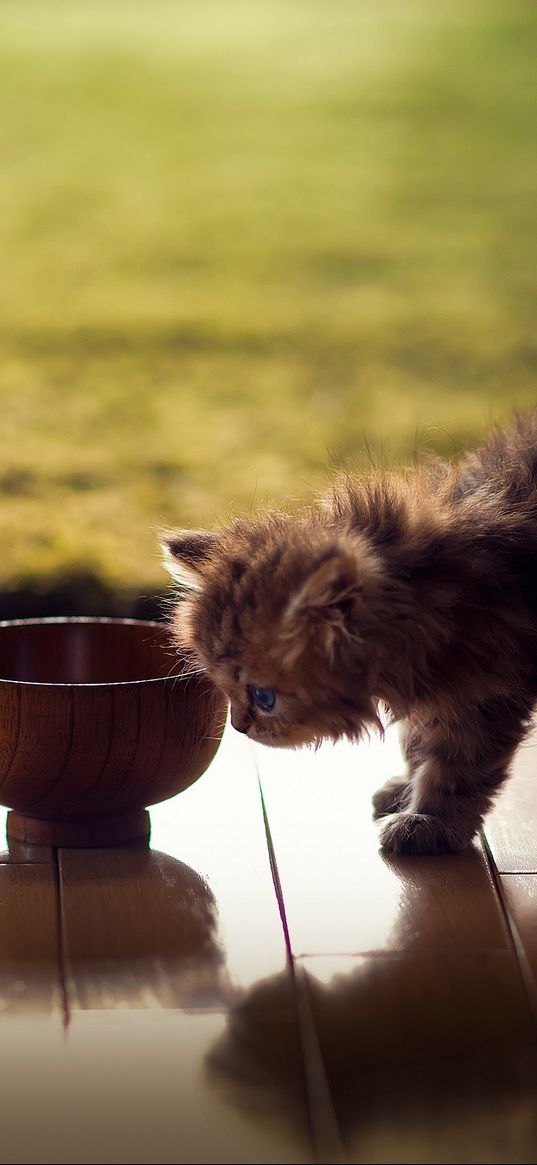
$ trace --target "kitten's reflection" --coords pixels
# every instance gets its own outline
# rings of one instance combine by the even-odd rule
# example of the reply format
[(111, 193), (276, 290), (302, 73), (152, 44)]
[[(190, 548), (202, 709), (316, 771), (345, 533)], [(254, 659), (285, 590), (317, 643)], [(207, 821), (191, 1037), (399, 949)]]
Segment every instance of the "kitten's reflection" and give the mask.
[(207, 1078), (211, 1085), (224, 1095), (226, 1103), (235, 1107), (259, 1128), (266, 1126), (278, 1131), (284, 1144), (296, 1147), (297, 1156), (292, 1160), (310, 1160), (311, 1149), (309, 1133), (310, 1123), (307, 1097), (305, 1089), (301, 1043), (291, 977), (287, 971), (260, 981), (238, 998), (228, 1012), (226, 1028), (207, 1056), (206, 1062)]
[[(533, 1087), (537, 1066), (531, 1035), (531, 1018), (510, 949), (483, 951), (470, 944), (466, 925), (467, 948), (458, 950), (453, 936), (460, 935), (468, 905), (462, 894), (449, 904), (450, 930), (431, 948), (431, 892), (418, 893), (424, 882), (423, 858), (385, 858), (407, 890), (389, 954), (356, 956), (312, 957), (298, 961), (294, 997), (291, 976), (286, 973), (258, 983), (232, 1008), (226, 1033), (210, 1055), (210, 1068), (216, 1077), (234, 1081), (236, 1099), (250, 1106), (252, 1081), (283, 1097), (300, 1070), (300, 1058), (318, 1057), (341, 1129), (352, 1145), (359, 1136), (364, 1160), (513, 1160), (537, 1133)], [(449, 898), (454, 858), (437, 859), (436, 892), (442, 883)], [(480, 862), (477, 854), (463, 857), (461, 871), (472, 883), (472, 872)], [(298, 1013), (300, 1017), (301, 1052), (297, 1053)], [(506, 1155), (496, 1156), (501, 1141)]]

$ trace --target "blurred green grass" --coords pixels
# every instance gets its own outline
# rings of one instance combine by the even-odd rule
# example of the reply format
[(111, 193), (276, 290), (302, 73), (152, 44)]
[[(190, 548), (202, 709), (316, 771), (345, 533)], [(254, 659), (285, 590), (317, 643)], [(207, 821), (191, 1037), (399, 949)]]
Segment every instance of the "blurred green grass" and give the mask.
[(537, 169), (536, 5), (518, 0), (255, 0), (3, 0), (0, 10), (0, 254), (0, 401), (3, 431), (0, 521), (3, 587), (84, 568), (116, 587), (150, 587), (164, 581), (151, 527), (161, 524), (213, 524), (243, 509), (308, 495), (323, 484), (328, 466), (359, 457), (366, 441), (379, 457), (405, 462), (425, 446), (450, 455), (479, 438), (491, 422), (536, 403)]

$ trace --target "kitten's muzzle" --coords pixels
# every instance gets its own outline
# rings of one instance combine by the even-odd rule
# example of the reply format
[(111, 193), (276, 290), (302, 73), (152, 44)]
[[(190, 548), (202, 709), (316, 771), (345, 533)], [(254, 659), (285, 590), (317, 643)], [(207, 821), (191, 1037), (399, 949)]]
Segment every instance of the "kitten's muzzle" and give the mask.
[(231, 721), (232, 727), (240, 733), (247, 734), (249, 728), (252, 722), (252, 718), (250, 712), (246, 712), (242, 714), (238, 713), (232, 708), (231, 711)]

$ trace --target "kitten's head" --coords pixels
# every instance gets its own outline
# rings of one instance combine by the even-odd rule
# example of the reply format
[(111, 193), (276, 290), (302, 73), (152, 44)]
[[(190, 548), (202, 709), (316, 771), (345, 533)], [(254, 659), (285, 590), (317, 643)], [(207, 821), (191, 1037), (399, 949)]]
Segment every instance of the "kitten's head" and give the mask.
[(377, 556), (365, 541), (331, 533), (319, 523), (279, 516), (257, 521), (241, 521), (219, 532), (181, 531), (164, 537), (166, 565), (180, 586), (172, 625), (177, 644), (196, 667), (203, 669), (230, 699), (232, 724), (251, 738), (272, 746), (295, 747), (329, 738), (358, 737), (367, 726), (378, 723), (374, 693), (376, 601), (381, 585), (381, 569)]

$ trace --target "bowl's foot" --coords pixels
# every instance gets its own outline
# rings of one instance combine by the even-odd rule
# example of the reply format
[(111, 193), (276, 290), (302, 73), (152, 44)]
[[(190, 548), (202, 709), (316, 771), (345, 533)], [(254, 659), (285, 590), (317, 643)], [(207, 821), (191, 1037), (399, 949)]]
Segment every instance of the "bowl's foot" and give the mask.
[(94, 847), (118, 845), (149, 837), (150, 831), (150, 820), (148, 810), (134, 810), (125, 813), (106, 816), (84, 817), (77, 817), (55, 820), (36, 819), (14, 811), (9, 812), (7, 818), (7, 840), (26, 844), (60, 847)]

